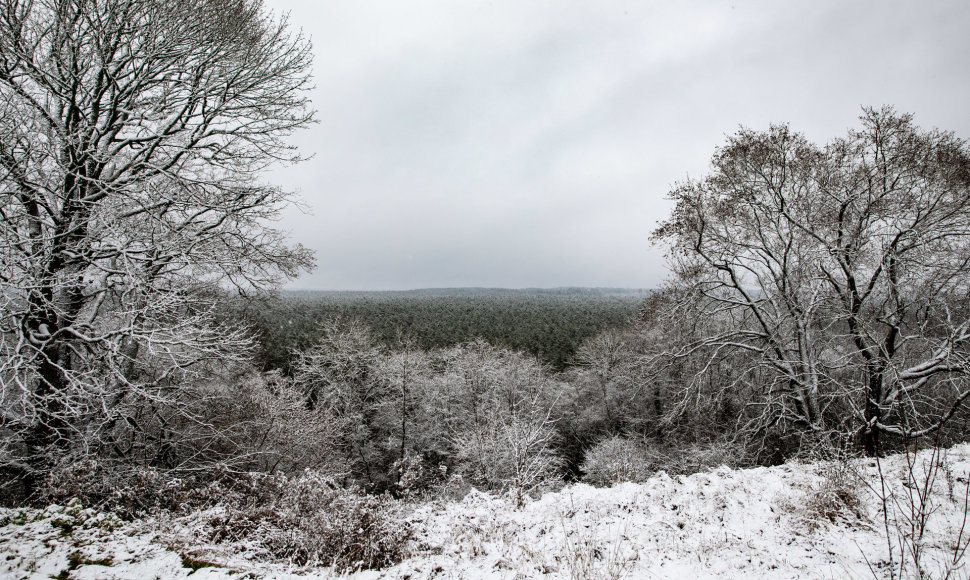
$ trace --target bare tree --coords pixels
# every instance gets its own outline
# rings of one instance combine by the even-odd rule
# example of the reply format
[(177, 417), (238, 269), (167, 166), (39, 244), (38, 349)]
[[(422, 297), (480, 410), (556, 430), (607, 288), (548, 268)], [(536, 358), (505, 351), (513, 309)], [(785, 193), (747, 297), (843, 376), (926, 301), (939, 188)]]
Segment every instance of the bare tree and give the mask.
[(119, 421), (135, 426), (133, 418), (119, 415), (123, 402), (138, 398), (150, 406), (168, 399), (184, 373), (192, 373), (202, 361), (245, 356), (246, 335), (217, 322), (211, 311), (213, 288), (265, 288), (311, 264), (307, 250), (286, 245), (281, 233), (266, 226), (289, 199), (285, 192), (259, 181), (260, 172), (273, 162), (293, 162), (299, 158), (284, 138), (313, 120), (307, 98), (310, 59), (309, 44), (299, 35), (289, 34), (286, 22), (268, 17), (258, 0), (1, 0), (0, 9), (0, 357), (5, 457), (20, 458), (17, 467), (26, 475), (42, 470), (52, 449), (64, 449), (84, 435), (109, 433)]
[[(427, 353), (418, 348), (412, 337), (399, 333), (394, 350), (387, 353), (380, 361), (378, 368), (379, 379), (388, 387), (386, 396), (381, 402), (383, 413), (388, 419), (388, 442), (397, 448), (397, 461), (402, 466), (410, 456), (418, 457), (422, 452), (433, 450), (434, 433), (428, 433), (427, 425), (422, 424), (422, 415), (426, 412), (427, 396), (425, 387), (430, 380), (431, 372)], [(400, 485), (401, 470), (397, 470), (397, 478)]]
[(865, 109), (860, 130), (821, 148), (781, 125), (762, 133), (742, 130), (714, 155), (712, 175), (680, 185), (671, 193), (676, 205), (673, 215), (654, 234), (671, 245), (672, 264), (691, 306), (708, 318), (708, 330), (679, 354), (741, 350), (755, 354), (762, 368), (761, 424), (787, 420), (812, 432), (821, 432), (830, 424), (825, 418), (847, 410), (864, 438), (867, 451), (876, 452), (879, 432), (915, 438), (940, 427), (970, 394), (968, 352), (970, 313), (967, 290), (970, 285), (970, 148), (950, 133), (919, 130), (908, 116), (888, 109)]
[[(583, 342), (578, 349), (575, 356), (581, 371), (576, 373), (574, 382), (584, 384), (587, 398), (591, 395), (599, 399), (604, 430), (609, 435), (617, 435), (626, 427), (624, 413), (626, 402), (622, 400), (629, 394), (633, 382), (631, 364), (634, 360), (626, 336), (622, 331), (610, 329), (592, 337)], [(587, 406), (591, 406), (588, 400), (582, 403)]]
[(445, 367), (438, 379), (442, 387), (437, 412), (442, 418), (442, 429), (450, 438), (452, 456), (457, 460), (457, 471), (471, 483), (489, 488), (528, 491), (559, 474), (562, 462), (556, 448), (557, 436), (555, 428), (559, 418), (558, 399), (564, 386), (549, 377), (535, 358), (489, 345), (480, 339), (437, 353)]
[(386, 399), (393, 396), (393, 389), (379, 374), (380, 365), (386, 356), (373, 339), (368, 328), (358, 319), (330, 318), (320, 324), (321, 336), (314, 345), (297, 355), (293, 368), (294, 381), (304, 394), (307, 408), (326, 410), (345, 422), (348, 427), (341, 435), (338, 447), (348, 462), (354, 475), (361, 478), (369, 489), (379, 489), (388, 484), (384, 443), (389, 431), (396, 427), (384, 412)]

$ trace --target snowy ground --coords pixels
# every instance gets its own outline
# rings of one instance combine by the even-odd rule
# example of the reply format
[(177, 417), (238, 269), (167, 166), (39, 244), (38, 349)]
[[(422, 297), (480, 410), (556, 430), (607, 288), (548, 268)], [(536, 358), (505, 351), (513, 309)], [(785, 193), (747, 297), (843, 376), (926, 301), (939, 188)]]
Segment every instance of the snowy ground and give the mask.
[[(577, 484), (517, 507), (511, 499), (473, 492), (460, 502), (435, 502), (416, 506), (412, 519), (418, 535), (411, 558), (389, 570), (360, 572), (352, 578), (468, 578), (735, 578), (889, 578), (890, 562), (876, 461), (860, 460), (847, 467), (834, 464), (797, 464), (746, 470), (721, 469), (685, 477), (657, 476), (642, 484), (625, 483), (605, 490)], [(304, 569), (261, 562), (244, 546), (196, 544), (190, 519), (125, 523), (110, 516), (74, 507), (51, 507), (46, 510), (0, 510), (0, 578), (19, 578), (146, 579), (157, 578), (311, 578), (332, 576), (326, 569)], [(970, 474), (970, 444), (947, 451), (928, 498), (928, 525), (920, 543), (925, 573), (943, 578), (965, 520), (967, 481)], [(910, 479), (905, 456), (883, 459), (880, 465), (890, 492), (888, 529), (894, 545), (893, 564), (899, 569), (901, 538), (913, 529), (910, 524), (929, 458), (925, 451), (915, 459), (917, 482)], [(970, 578), (970, 563), (952, 572), (954, 578)], [(911, 563), (905, 576), (916, 574)]]

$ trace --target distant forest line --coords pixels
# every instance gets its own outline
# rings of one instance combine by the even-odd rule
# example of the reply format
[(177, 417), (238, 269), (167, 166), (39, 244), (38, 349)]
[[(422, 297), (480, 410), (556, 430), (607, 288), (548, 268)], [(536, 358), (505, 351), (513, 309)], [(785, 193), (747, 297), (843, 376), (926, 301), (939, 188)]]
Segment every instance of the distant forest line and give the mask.
[(241, 302), (233, 309), (232, 316), (241, 315), (257, 329), (260, 346), (259, 357), (265, 370), (280, 369), (288, 373), (292, 351), (309, 348), (319, 337), (320, 323), (331, 318), (358, 319), (368, 327), (379, 342), (392, 347), (409, 338), (424, 351), (447, 347), (480, 338), (492, 344), (532, 354), (556, 370), (562, 370), (570, 364), (578, 346), (585, 340), (607, 329), (624, 327), (635, 319), (642, 302), (652, 291), (645, 289), (567, 287), (546, 289), (466, 288), (436, 288), (399, 291), (283, 291), (276, 299)]

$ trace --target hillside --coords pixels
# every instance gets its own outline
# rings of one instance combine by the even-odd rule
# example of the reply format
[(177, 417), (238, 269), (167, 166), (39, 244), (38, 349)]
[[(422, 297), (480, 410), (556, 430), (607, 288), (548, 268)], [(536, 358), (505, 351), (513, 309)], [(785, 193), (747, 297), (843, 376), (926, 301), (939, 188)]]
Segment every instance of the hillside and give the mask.
[[(661, 473), (641, 484), (627, 483), (601, 490), (579, 483), (518, 506), (514, 499), (472, 491), (460, 501), (411, 504), (408, 508), (414, 533), (407, 560), (387, 570), (358, 572), (353, 578), (689, 578), (887, 578), (900, 561), (899, 540), (912, 530), (912, 509), (925, 496), (928, 519), (920, 544), (925, 572), (935, 578), (943, 577), (957, 547), (966, 547), (967, 480), (970, 475), (970, 444), (950, 448), (927, 488), (924, 469), (931, 457), (924, 451), (910, 464), (903, 455), (877, 461), (864, 459), (845, 464), (791, 463), (776, 467), (741, 470), (722, 469), (677, 478)], [(72, 508), (52, 507), (46, 510), (0, 510), (0, 576), (14, 578), (70, 577), (95, 579), (176, 578), (329, 578), (329, 570), (260, 563), (261, 546), (250, 541), (211, 543), (204, 522), (219, 510), (176, 518), (164, 518), (124, 523), (103, 514)], [(887, 520), (883, 518), (879, 469), (891, 493)], [(906, 553), (903, 577), (913, 577), (912, 556)], [(967, 564), (962, 561), (951, 577), (967, 578)], [(894, 548), (892, 565), (888, 559), (886, 525)], [(928, 488), (931, 494), (914, 495)]]

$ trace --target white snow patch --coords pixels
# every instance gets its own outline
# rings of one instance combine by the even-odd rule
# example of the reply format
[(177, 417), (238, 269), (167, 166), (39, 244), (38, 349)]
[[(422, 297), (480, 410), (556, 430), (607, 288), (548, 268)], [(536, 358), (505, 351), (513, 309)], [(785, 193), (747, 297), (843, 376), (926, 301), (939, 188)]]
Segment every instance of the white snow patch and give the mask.
[[(888, 577), (888, 551), (876, 461), (865, 459), (852, 461), (847, 469), (856, 476), (838, 478), (846, 470), (835, 464), (787, 464), (778, 467), (734, 470), (722, 467), (712, 472), (673, 477), (661, 473), (642, 484), (624, 483), (604, 490), (578, 483), (519, 506), (512, 499), (474, 491), (459, 502), (436, 501), (417, 505), (410, 517), (417, 536), (411, 558), (391, 568), (348, 575), (358, 579), (489, 578), (857, 578)], [(0, 578), (51, 578), (66, 570), (70, 578), (95, 579), (192, 578), (312, 578), (333, 576), (328, 569), (307, 569), (266, 562), (256, 546), (207, 544), (197, 528), (204, 514), (177, 519), (148, 519), (130, 522), (75, 506), (51, 506), (44, 510), (0, 509)], [(931, 514), (923, 542), (925, 570), (938, 576), (950, 560), (967, 508), (965, 491), (970, 472), (970, 444), (948, 450), (931, 495)], [(900, 503), (891, 503), (889, 529), (895, 543), (908, 508), (907, 470), (904, 455), (882, 460), (882, 471)], [(193, 571), (184, 558), (216, 564)], [(924, 451), (916, 458), (919, 471), (929, 456)], [(968, 577), (968, 564), (955, 577)]]

